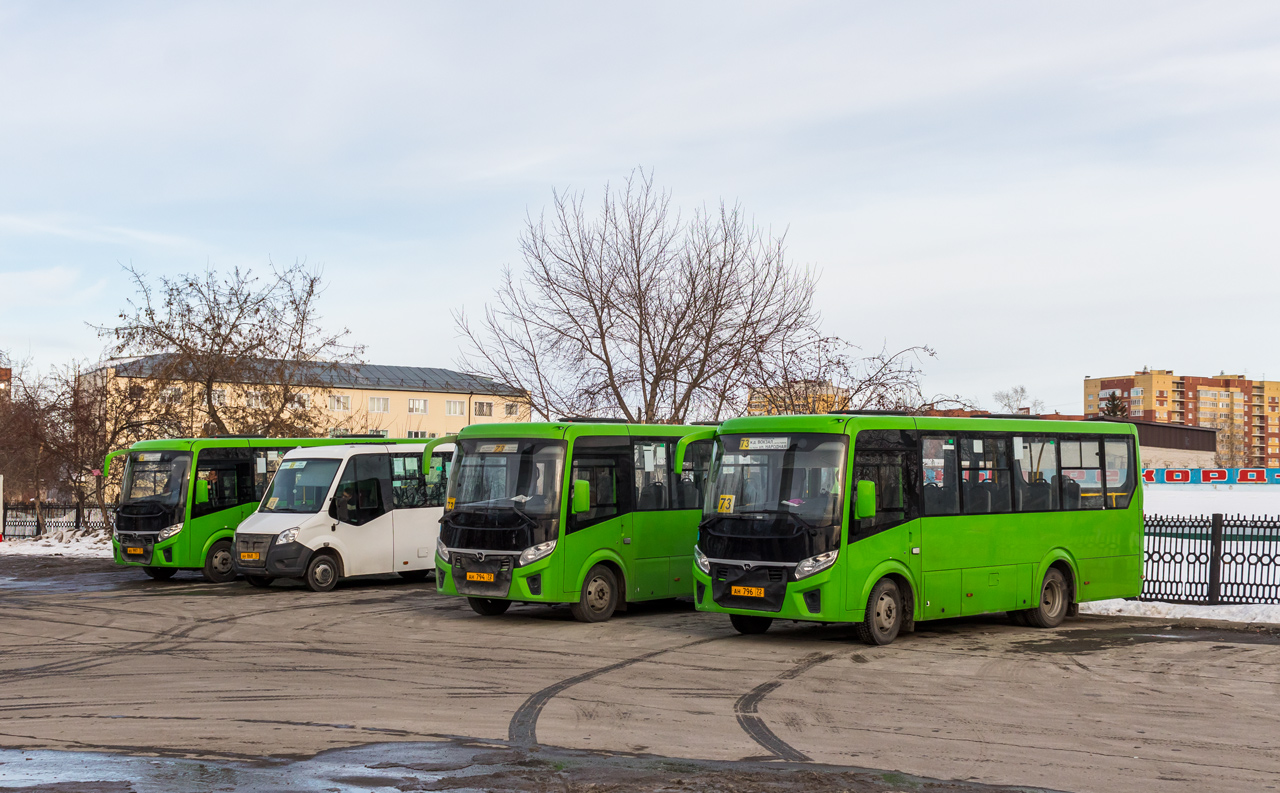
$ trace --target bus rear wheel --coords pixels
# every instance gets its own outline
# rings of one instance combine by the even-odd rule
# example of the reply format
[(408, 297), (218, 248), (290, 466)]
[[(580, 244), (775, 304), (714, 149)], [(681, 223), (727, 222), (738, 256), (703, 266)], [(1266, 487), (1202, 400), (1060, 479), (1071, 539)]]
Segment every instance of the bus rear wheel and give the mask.
[(873, 645), (889, 645), (898, 635), (903, 624), (902, 597), (898, 585), (891, 578), (882, 578), (873, 588), (869, 596), (863, 621), (855, 625), (855, 632), (862, 642)]
[(232, 581), (236, 578), (236, 573), (232, 565), (233, 546), (230, 540), (224, 539), (214, 543), (210, 549), (205, 561), (202, 571), (203, 576), (209, 583), (226, 583)]
[(1042, 585), (1038, 607), (1023, 611), (1023, 618), (1030, 627), (1053, 628), (1059, 626), (1064, 620), (1069, 606), (1069, 596), (1065, 576), (1056, 568), (1050, 568), (1046, 573)]
[(619, 595), (617, 578), (610, 568), (603, 565), (595, 565), (588, 573), (578, 602), (571, 605), (571, 612), (578, 621), (588, 623), (605, 622), (612, 616), (617, 606)]
[(748, 615), (730, 614), (730, 620), (732, 625), (737, 632), (744, 635), (755, 635), (765, 633), (769, 628), (773, 622), (773, 618)]
[(468, 602), (473, 611), (482, 616), (499, 616), (505, 613), (511, 605), (511, 601), (507, 600), (472, 597), (467, 597)]
[(177, 572), (176, 568), (154, 567), (144, 567), (145, 574), (154, 580), (162, 581), (171, 579)]

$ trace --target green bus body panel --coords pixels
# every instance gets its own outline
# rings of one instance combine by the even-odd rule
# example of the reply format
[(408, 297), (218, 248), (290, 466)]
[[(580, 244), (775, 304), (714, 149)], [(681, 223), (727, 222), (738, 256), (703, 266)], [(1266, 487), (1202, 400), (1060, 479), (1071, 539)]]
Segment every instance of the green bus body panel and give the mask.
[[(664, 438), (674, 441), (707, 428), (694, 426), (575, 422), (532, 422), (528, 423), (493, 423), (468, 426), (458, 433), (458, 440), (489, 438), (527, 438), (562, 439), (568, 442), (564, 479), (561, 490), (560, 524), (561, 532), (556, 548), (549, 556), (530, 565), (514, 568), (508, 600), (527, 602), (576, 602), (591, 568), (602, 561), (616, 566), (622, 574), (623, 603), (692, 595), (692, 556), (701, 509), (648, 511), (634, 511), (570, 533), (563, 531), (568, 523), (574, 441), (581, 437)], [(437, 590), (443, 594), (459, 595), (448, 564), (437, 559)], [(542, 574), (542, 593), (533, 596), (524, 580), (534, 574)]]
[[(194, 439), (162, 439), (139, 441), (128, 448), (108, 455), (108, 461), (118, 454), (136, 451), (189, 451), (194, 453), (193, 464), (188, 476), (188, 489), (182, 530), (174, 537), (155, 544), (150, 566), (193, 569), (202, 568), (212, 545), (220, 539), (233, 537), (237, 526), (258, 508), (258, 502), (242, 504), (195, 518), (190, 515), (194, 504), (195, 474), (200, 452), (207, 449), (230, 448), (261, 448), (286, 449), (358, 444), (405, 444), (424, 443), (421, 439), (356, 438), (198, 438)], [(117, 564), (134, 567), (144, 567), (141, 563), (125, 559), (117, 541), (113, 536), (113, 555)], [(172, 561), (166, 561), (163, 552), (166, 548), (172, 551)]]
[[(861, 622), (871, 590), (884, 575), (898, 574), (911, 586), (916, 620), (938, 619), (1035, 607), (1044, 576), (1054, 563), (1066, 566), (1076, 602), (1136, 596), (1141, 592), (1143, 556), (1142, 490), (1135, 427), (1125, 423), (932, 417), (841, 415), (837, 416), (754, 416), (727, 420), (720, 425), (718, 434), (813, 432), (840, 433), (850, 436), (845, 488), (852, 493), (857, 432), (876, 429), (913, 430), (925, 433), (997, 432), (1028, 435), (1048, 433), (1093, 434), (1133, 439), (1135, 489), (1127, 509), (1092, 510), (922, 517), (866, 537), (847, 541), (852, 499), (846, 497), (842, 519), (846, 535), (836, 563), (823, 573), (789, 584), (781, 612), (722, 608), (710, 599), (711, 579), (693, 566), (693, 578), (707, 589), (695, 606), (702, 611), (745, 614), (806, 621)], [(806, 608), (801, 594), (821, 587), (821, 611), (815, 615)]]

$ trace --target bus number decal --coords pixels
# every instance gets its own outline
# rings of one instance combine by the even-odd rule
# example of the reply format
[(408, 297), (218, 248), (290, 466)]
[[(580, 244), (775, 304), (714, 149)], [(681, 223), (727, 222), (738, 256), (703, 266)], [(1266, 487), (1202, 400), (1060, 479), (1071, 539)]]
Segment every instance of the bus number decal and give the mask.
[(717, 512), (724, 514), (732, 513), (734, 508), (735, 496), (733, 495), (720, 495), (718, 501)]
[(780, 450), (785, 451), (790, 448), (789, 437), (745, 437), (740, 440), (740, 451), (761, 451)]
[(456, 499), (455, 497), (449, 497), (446, 501), (446, 510), (453, 510), (455, 505)]

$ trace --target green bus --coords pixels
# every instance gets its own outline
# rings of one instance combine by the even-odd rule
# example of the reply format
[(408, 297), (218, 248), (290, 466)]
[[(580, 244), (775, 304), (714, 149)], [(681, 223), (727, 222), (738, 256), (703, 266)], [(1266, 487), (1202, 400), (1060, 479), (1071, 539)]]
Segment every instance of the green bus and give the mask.
[(633, 602), (693, 595), (692, 555), (711, 455), (711, 439), (687, 446), (688, 470), (677, 479), (673, 463), (677, 443), (698, 427), (627, 424), (596, 419), (565, 419), (558, 422), (476, 425), (427, 445), (425, 456), (439, 443), (456, 442), (437, 552), (436, 577), (438, 592), (466, 597), (476, 613), (489, 616), (503, 614), (512, 602), (568, 603), (578, 621), (601, 622)]
[(695, 552), (696, 605), (699, 610), (729, 614), (734, 627), (741, 633), (764, 633), (774, 619), (854, 623), (860, 640), (886, 645), (917, 621), (1007, 611), (1016, 623), (1054, 628), (1083, 601), (1136, 596), (1141, 591), (1143, 522), (1136, 429), (1125, 423), (1038, 420), (1030, 416), (949, 418), (862, 411), (829, 415), (750, 417), (727, 420), (716, 431), (711, 479)]
[(298, 439), (226, 436), (194, 439), (162, 439), (142, 441), (108, 455), (102, 468), (105, 477), (115, 456), (126, 455), (112, 545), (116, 563), (141, 568), (151, 579), (166, 580), (182, 569), (201, 570), (205, 579), (216, 584), (231, 581), (237, 576), (232, 566), (232, 542), (237, 525), (256, 510), (283, 455), (294, 448), (359, 443), (422, 443), (367, 436)]

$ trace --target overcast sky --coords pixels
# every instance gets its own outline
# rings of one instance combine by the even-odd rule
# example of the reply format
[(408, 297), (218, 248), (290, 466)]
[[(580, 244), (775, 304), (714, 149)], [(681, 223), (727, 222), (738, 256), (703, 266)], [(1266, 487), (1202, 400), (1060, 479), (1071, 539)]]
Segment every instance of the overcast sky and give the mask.
[(992, 392), (1018, 383), (1063, 412), (1079, 412), (1081, 379), (1149, 366), (1193, 373), (1241, 372), (1280, 379), (1275, 339), (1280, 131), (1280, 3), (632, 3), (255, 3), (0, 3), (0, 349), (45, 365), (98, 355), (102, 344), (86, 323), (109, 323), (131, 295), (120, 262), (158, 274), (302, 260), (325, 268), (327, 322), (350, 327), (372, 363), (452, 367), (458, 350), (449, 308), (482, 309), (502, 265), (519, 264), (517, 237), (526, 212), (540, 212), (556, 188), (591, 191), (644, 165), (683, 207), (736, 199), (761, 223), (787, 232), (792, 259), (821, 269), (825, 329), (871, 349), (928, 343), (939, 355), (925, 364), (930, 391), (961, 393), (993, 407)]

